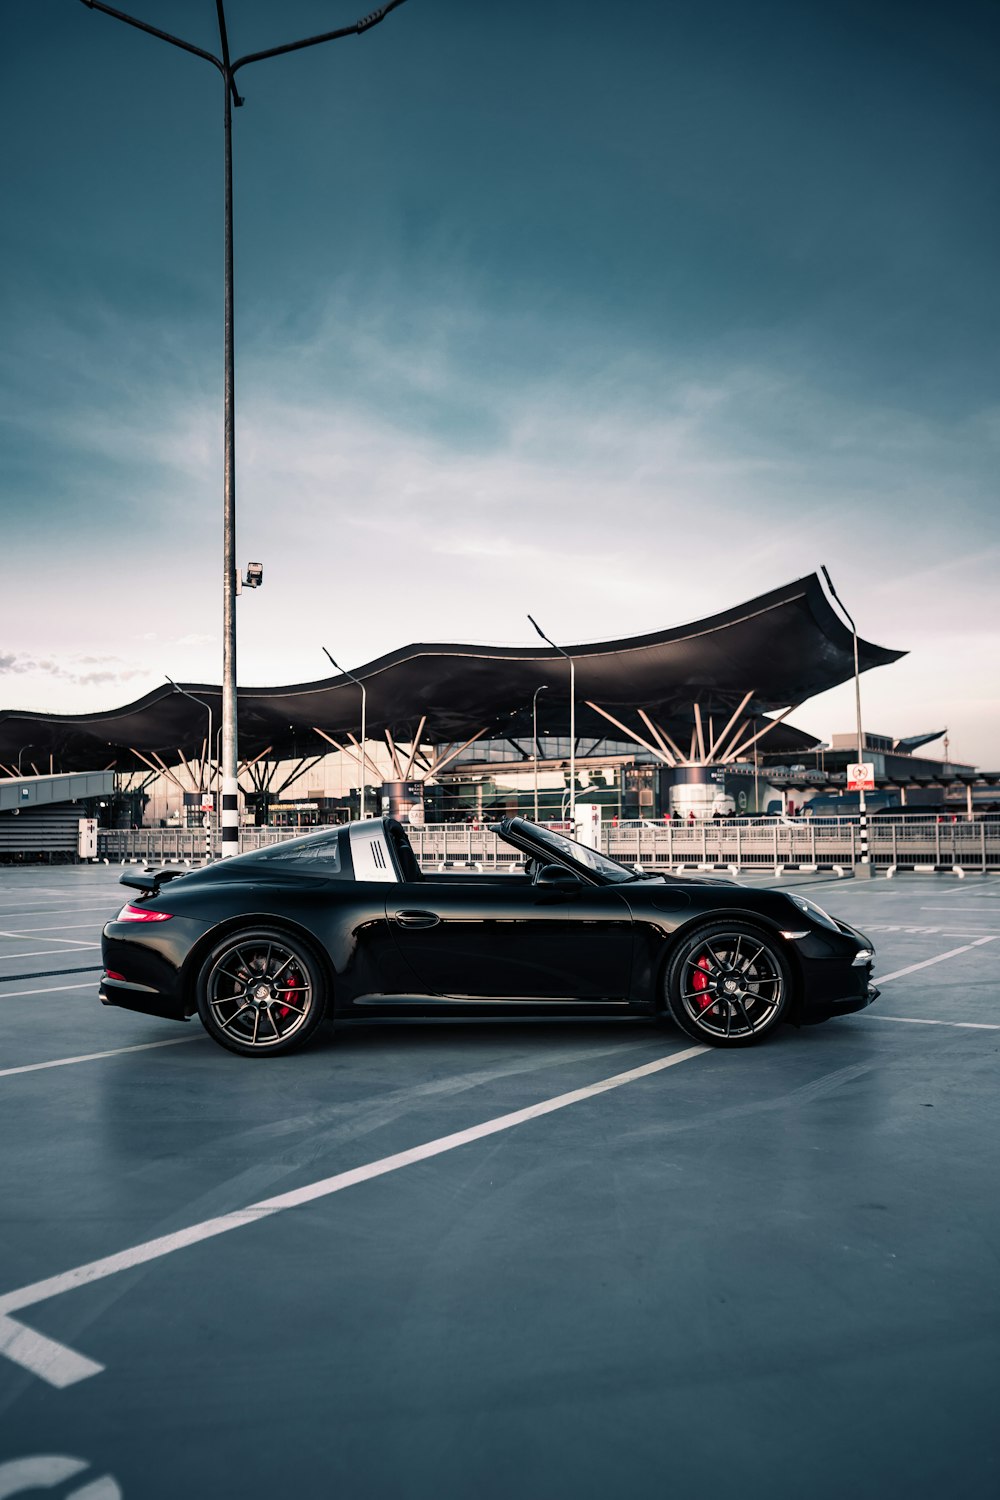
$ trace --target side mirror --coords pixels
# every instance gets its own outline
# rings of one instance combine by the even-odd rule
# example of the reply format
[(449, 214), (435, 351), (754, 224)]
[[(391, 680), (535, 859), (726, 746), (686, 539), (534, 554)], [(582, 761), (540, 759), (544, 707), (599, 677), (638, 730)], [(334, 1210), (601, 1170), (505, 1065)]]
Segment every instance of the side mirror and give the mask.
[(584, 886), (581, 878), (573, 872), (559, 865), (550, 864), (542, 867), (537, 874), (535, 885), (540, 891), (554, 895), (569, 895), (578, 894)]

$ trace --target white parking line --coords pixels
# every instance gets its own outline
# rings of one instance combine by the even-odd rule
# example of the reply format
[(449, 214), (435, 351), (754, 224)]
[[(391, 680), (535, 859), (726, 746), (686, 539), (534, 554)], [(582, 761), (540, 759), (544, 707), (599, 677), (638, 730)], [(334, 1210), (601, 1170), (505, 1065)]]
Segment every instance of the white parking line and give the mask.
[[(59, 932), (68, 930), (93, 929), (99, 925), (96, 921), (90, 921), (86, 923), (74, 924), (63, 924), (49, 927), (25, 928), (14, 930), (0, 930), (0, 937), (13, 938), (21, 938), (46, 932)], [(44, 938), (43, 940), (53, 942), (68, 942), (79, 941), (59, 938)]]
[(866, 933), (874, 932), (911, 935), (929, 935), (953, 937), (981, 937), (986, 935), (1000, 936), (1000, 933), (985, 934), (982, 929), (974, 930), (953, 930), (943, 929), (938, 926), (918, 926), (902, 924), (878, 924), (864, 923), (864, 929)]
[(42, 994), (53, 993), (84, 988), (96, 989), (98, 981), (92, 980), (88, 982), (67, 985), (26, 990), (13, 991), (0, 994), (0, 1000)]
[(951, 1027), (969, 1029), (989, 1029), (1000, 1030), (1000, 1023), (981, 1023), (963, 1022), (921, 1018), (910, 1018), (880, 1015), (867, 1015), (864, 1019), (887, 1022)]
[(60, 1389), (99, 1373), (104, 1367), (51, 1338), (35, 1333), (9, 1314), (241, 1227), (436, 1156), (628, 1084), (711, 1051), (709, 1047), (697, 1045), (611, 1077), (406, 1150), (320, 1180), (213, 1219), (206, 1220), (0, 1296), (0, 1353)]
[(979, 876), (980, 877), (967, 876), (966, 881), (960, 886), (950, 891), (935, 892), (943, 898), (951, 896), (963, 896), (967, 897), (975, 891), (986, 888), (986, 899), (995, 899), (993, 894), (997, 889), (997, 882), (995, 878)]
[(8, 962), (36, 956), (42, 956), (52, 958), (63, 956), (71, 956), (75, 951), (100, 948), (101, 944), (77, 942), (73, 947), (54, 950), (33, 950), (26, 952), (4, 953), (0, 955), (0, 963)]
[(93, 1053), (74, 1056), (32, 1064), (0, 1069), (0, 1077), (5, 1077), (87, 1062), (123, 1054), (184, 1044), (207, 1039), (203, 1033), (199, 1034), (121, 1047)]
[[(17, 963), (22, 959), (57, 959), (61, 955), (65, 959), (72, 959), (74, 953), (82, 953), (83, 948), (100, 948), (99, 942), (80, 942), (73, 948), (31, 948), (30, 953), (0, 953), (0, 963)], [(0, 974), (0, 984), (3, 983), (3, 975)]]
[(93, 911), (98, 912), (107, 911), (116, 899), (126, 900), (124, 893), (109, 893), (108, 900), (100, 905), (82, 905), (69, 908), (48, 910), (36, 908), (18, 911), (0, 910), (0, 916), (7, 918), (21, 916), (33, 917), (55, 915), (74, 915)]
[(925, 960), (882, 976), (876, 976), (876, 983), (881, 985), (905, 976), (916, 971), (929, 967), (996, 940), (993, 936), (986, 936), (972, 942)]
[(64, 1345), (39, 1334), (13, 1318), (0, 1315), (0, 1352), (13, 1362), (38, 1375), (57, 1388), (61, 1389), (101, 1372), (104, 1367)]
[(933, 905), (921, 906), (918, 910), (925, 911), (946, 911), (989, 916), (995, 915), (996, 907), (992, 905), (968, 906), (961, 907)]
[(72, 930), (87, 930), (92, 932), (99, 924), (92, 922), (84, 924), (76, 924), (59, 928), (23, 929), (0, 930), (0, 938), (14, 940), (26, 940), (32, 938), (54, 944), (79, 944), (88, 940), (76, 938), (70, 939), (59, 937), (42, 936), (46, 932)]

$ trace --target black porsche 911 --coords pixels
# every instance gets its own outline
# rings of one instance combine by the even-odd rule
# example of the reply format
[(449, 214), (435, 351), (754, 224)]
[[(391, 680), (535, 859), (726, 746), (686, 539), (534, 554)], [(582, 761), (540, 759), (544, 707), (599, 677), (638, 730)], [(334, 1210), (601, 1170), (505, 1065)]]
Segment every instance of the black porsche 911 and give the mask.
[(308, 1042), (323, 1020), (395, 1015), (642, 1014), (670, 1019), (697, 1041), (725, 1048), (757, 1043), (784, 1021), (805, 1025), (864, 1008), (875, 999), (872, 946), (863, 935), (796, 892), (749, 890), (723, 879), (644, 874), (549, 829), (512, 816), (492, 830), (525, 857), (517, 874), (422, 873), (403, 826), (388, 817), (331, 828), (197, 869), (125, 870), (120, 880), (143, 893), (103, 928), (102, 1003), (184, 1021), (197, 1012), (210, 1035), (224, 1047), (247, 1056), (278, 1056)]

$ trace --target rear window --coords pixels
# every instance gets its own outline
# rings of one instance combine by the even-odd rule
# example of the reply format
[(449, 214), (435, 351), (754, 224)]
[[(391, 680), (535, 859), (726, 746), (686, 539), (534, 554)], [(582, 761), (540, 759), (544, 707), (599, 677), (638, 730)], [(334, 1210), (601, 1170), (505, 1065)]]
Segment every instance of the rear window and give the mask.
[(284, 841), (256, 851), (251, 851), (237, 858), (255, 862), (269, 862), (292, 865), (306, 873), (314, 873), (320, 875), (337, 875), (341, 872), (340, 829), (328, 829), (302, 837)]

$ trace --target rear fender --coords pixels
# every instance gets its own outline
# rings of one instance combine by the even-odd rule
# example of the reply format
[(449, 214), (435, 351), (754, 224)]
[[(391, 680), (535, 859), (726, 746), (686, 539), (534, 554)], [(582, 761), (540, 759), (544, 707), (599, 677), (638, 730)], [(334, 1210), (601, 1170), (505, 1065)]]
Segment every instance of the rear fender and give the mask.
[(185, 960), (181, 973), (181, 985), (186, 1015), (192, 1016), (197, 1008), (197, 977), (205, 958), (219, 942), (231, 934), (250, 927), (264, 927), (285, 932), (290, 936), (304, 942), (314, 954), (323, 974), (326, 989), (325, 1010), (328, 1015), (333, 1013), (334, 990), (337, 976), (323, 944), (309, 929), (289, 918), (266, 913), (249, 912), (221, 921), (204, 934), (193, 947)]

